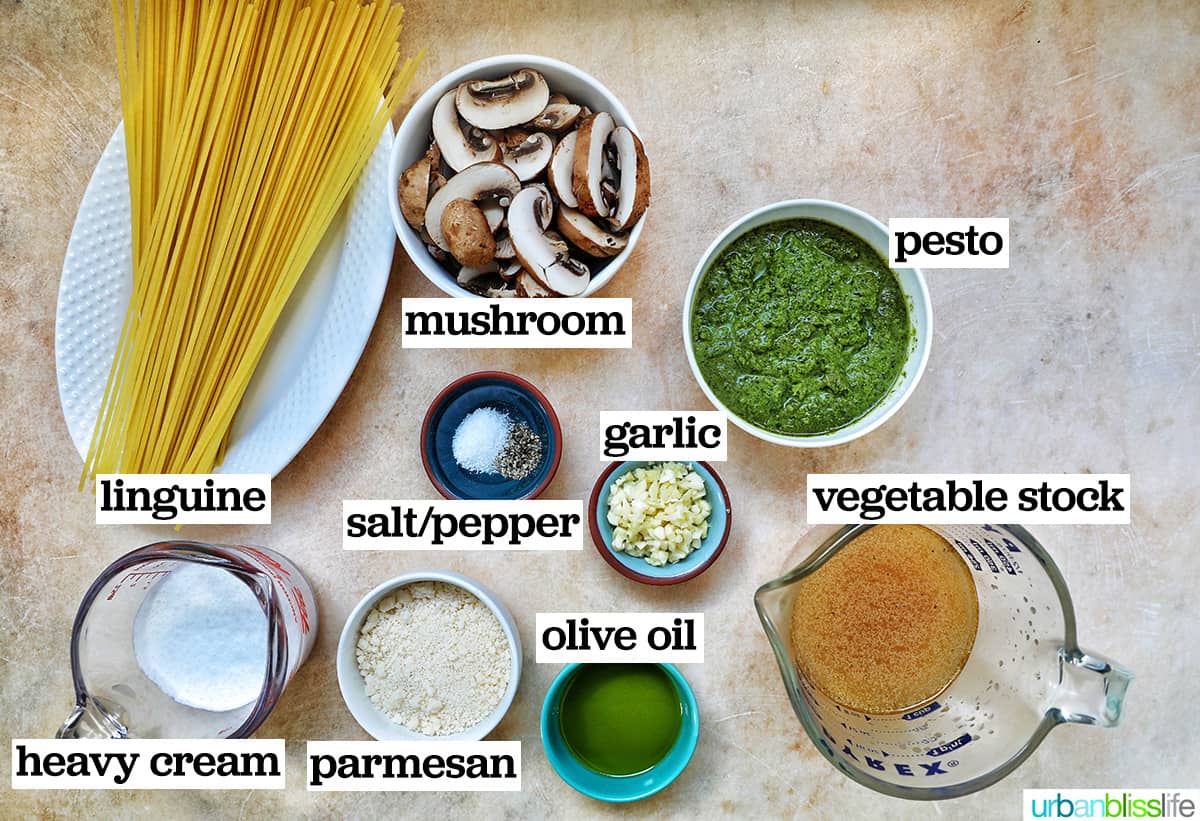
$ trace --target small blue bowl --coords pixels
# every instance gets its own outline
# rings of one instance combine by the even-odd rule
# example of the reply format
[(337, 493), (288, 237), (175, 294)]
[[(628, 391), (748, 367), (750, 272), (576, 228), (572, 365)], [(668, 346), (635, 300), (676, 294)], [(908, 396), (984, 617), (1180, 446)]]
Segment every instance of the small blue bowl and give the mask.
[[(420, 444), (423, 466), (430, 480), (442, 496), (449, 499), (488, 500), (510, 500), (534, 498), (548, 486), (558, 468), (562, 451), (562, 432), (557, 415), (543, 393), (527, 381), (512, 374), (498, 371), (485, 371), (464, 376), (444, 388), (432, 402), (423, 421)], [(523, 479), (507, 479), (497, 473), (480, 474), (462, 469), (454, 459), (452, 444), (456, 428), (469, 413), (486, 405), (505, 412), (514, 422), (525, 422), (542, 440), (544, 446), (541, 463)]]
[(682, 773), (691, 759), (697, 745), (700, 725), (698, 708), (693, 691), (685, 678), (673, 665), (664, 663), (659, 665), (670, 677), (676, 689), (683, 710), (681, 729), (673, 747), (661, 761), (646, 772), (631, 776), (614, 776), (601, 773), (580, 762), (569, 749), (561, 733), (559, 718), (563, 693), (581, 664), (568, 664), (560, 671), (547, 692), (541, 713), (540, 732), (544, 750), (555, 772), (570, 786), (590, 798), (613, 803), (628, 803), (654, 795), (667, 787)]
[(616, 551), (612, 548), (614, 527), (607, 521), (609, 488), (618, 478), (631, 470), (656, 463), (649, 461), (629, 461), (613, 463), (598, 478), (591, 493), (588, 509), (590, 531), (596, 548), (608, 564), (627, 578), (650, 585), (669, 585), (683, 582), (698, 576), (714, 563), (726, 546), (732, 522), (732, 511), (727, 490), (717, 473), (708, 463), (682, 460), (682, 464), (690, 466), (700, 474), (706, 487), (706, 497), (712, 509), (708, 532), (698, 548), (681, 561), (661, 567), (652, 566), (644, 559)]

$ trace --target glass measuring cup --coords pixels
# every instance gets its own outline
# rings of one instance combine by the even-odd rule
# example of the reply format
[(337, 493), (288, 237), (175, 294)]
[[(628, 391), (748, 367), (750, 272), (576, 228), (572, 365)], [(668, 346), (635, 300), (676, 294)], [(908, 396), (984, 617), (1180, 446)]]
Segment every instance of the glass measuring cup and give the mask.
[(979, 602), (979, 626), (972, 652), (958, 677), (929, 703), (903, 714), (868, 714), (849, 709), (829, 699), (807, 681), (790, 640), (791, 613), (799, 582), (872, 525), (810, 530), (801, 545), (816, 549), (795, 569), (757, 589), (754, 603), (775, 654), (793, 709), (813, 743), (833, 765), (857, 782), (887, 795), (912, 799), (942, 799), (966, 795), (995, 783), (1020, 765), (1054, 727), (1065, 722), (1116, 727), (1132, 673), (1077, 647), (1073, 606), (1063, 577), (1043, 547), (1028, 531), (1016, 525), (928, 526), (957, 548), (971, 570)]
[[(286, 557), (265, 548), (208, 545), (184, 540), (151, 544), (124, 555), (107, 567), (88, 589), (77, 612), (71, 636), (71, 664), (77, 706), (55, 735), (61, 738), (246, 738), (264, 721), (315, 642), (317, 615), (313, 591), (300, 571)], [(142, 672), (134, 653), (134, 624), (139, 608), (154, 587), (176, 569), (192, 562), (225, 569), (250, 587), (267, 617), (267, 660), (261, 691), (255, 700), (237, 709), (217, 712), (190, 707), (172, 699)]]

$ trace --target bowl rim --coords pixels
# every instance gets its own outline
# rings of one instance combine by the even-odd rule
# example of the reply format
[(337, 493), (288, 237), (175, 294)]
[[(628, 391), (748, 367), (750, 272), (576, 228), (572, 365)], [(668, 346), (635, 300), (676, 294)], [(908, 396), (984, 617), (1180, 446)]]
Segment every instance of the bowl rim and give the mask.
[[(445, 268), (430, 257), (419, 237), (403, 217), (399, 206), (398, 181), (405, 168), (401, 159), (414, 138), (419, 137), (423, 143), (431, 125), (426, 122), (417, 124), (413, 116), (414, 110), (423, 112), (421, 119), (431, 116), (433, 107), (445, 92), (477, 73), (494, 70), (501, 66), (515, 65), (526, 66), (545, 72), (566, 74), (589, 88), (606, 101), (606, 107), (618, 124), (626, 126), (640, 137), (641, 133), (621, 99), (591, 74), (572, 64), (552, 57), (525, 53), (510, 53), (477, 59), (451, 70), (429, 85), (409, 107), (395, 131), (388, 163), (388, 186), (389, 208), (394, 230), (407, 257), (428, 281), (449, 296), (467, 298), (486, 298), (459, 285)], [(591, 280), (579, 298), (592, 296), (607, 285), (629, 258), (640, 237), (647, 217), (644, 213), (630, 231), (626, 247), (618, 254), (609, 259)]]
[[(689, 365), (698, 384), (711, 403), (739, 428), (761, 440), (790, 447), (805, 448), (829, 447), (848, 443), (868, 434), (887, 422), (905, 403), (915, 390), (923, 375), (929, 358), (934, 330), (932, 304), (924, 275), (918, 267), (907, 267), (898, 270), (911, 271), (916, 285), (915, 296), (925, 317), (924, 333), (918, 334), (914, 323), (914, 345), (905, 362), (906, 369), (916, 361), (913, 378), (903, 390), (889, 392), (875, 407), (883, 407), (882, 413), (869, 423), (862, 424), (866, 416), (840, 429), (824, 434), (801, 436), (791, 436), (772, 432), (757, 426), (732, 411), (715, 394), (702, 374), (695, 357), (691, 335), (692, 308), (699, 284), (715, 260), (719, 249), (751, 230), (750, 222), (772, 213), (797, 208), (814, 208), (835, 215), (845, 215), (862, 220), (888, 237), (888, 229), (882, 222), (864, 211), (835, 201), (815, 198), (800, 198), (778, 201), (747, 212), (722, 230), (702, 255), (691, 276), (684, 298), (682, 316), (682, 332)], [(825, 219), (830, 222), (875, 247), (871, 240), (831, 219)], [(777, 221), (782, 221), (793, 217), (780, 216)], [(795, 218), (823, 219), (818, 216)]]
[[(547, 689), (540, 712), (539, 734), (546, 757), (555, 773), (567, 784), (581, 794), (593, 799), (610, 803), (632, 803), (657, 794), (672, 784), (686, 769), (693, 757), (699, 741), (700, 721), (698, 704), (691, 684), (679, 669), (673, 664), (665, 662), (647, 662), (658, 666), (664, 670), (674, 683), (682, 701), (686, 702), (690, 719), (681, 725), (680, 737), (686, 737), (687, 752), (680, 762), (661, 783), (640, 792), (619, 796), (600, 796), (585, 791), (565, 775), (558, 765), (556, 758), (551, 753), (549, 728), (553, 703), (561, 699), (561, 692), (579, 668), (589, 663), (568, 663), (558, 672)], [(606, 778), (618, 783), (626, 777), (600, 774)]]
[[(631, 580), (655, 586), (666, 586), (682, 583), (698, 577), (714, 564), (725, 548), (732, 530), (733, 514), (728, 490), (717, 471), (708, 462), (697, 460), (623, 460), (610, 463), (597, 478), (589, 495), (588, 508), (588, 522), (593, 544), (604, 560), (621, 575)], [(596, 511), (600, 500), (600, 495), (608, 485), (613, 473), (624, 465), (641, 462), (652, 463), (666, 461), (678, 461), (702, 466), (709, 474), (719, 490), (725, 514), (725, 524), (718, 544), (709, 556), (696, 567), (686, 572), (670, 576), (654, 576), (633, 570), (617, 559), (612, 548), (602, 536)]]
[[(419, 442), (422, 465), (429, 480), (446, 500), (491, 501), (517, 501), (537, 498), (551, 483), (560, 465), (563, 448), (563, 436), (560, 421), (552, 405), (543, 392), (527, 380), (509, 372), (494, 370), (484, 370), (465, 375), (455, 380), (442, 389), (429, 404), (421, 425)], [(514, 499), (478, 500), (455, 495), (437, 478), (432, 468), (427, 443), (428, 432), (435, 412), (452, 392), (461, 386), (486, 378), (493, 378), (512, 383), (531, 393), (548, 415), (553, 433), (553, 449), (551, 463), (543, 480), (526, 494)]]
[[(339, 636), (335, 659), (338, 684), (345, 705), (362, 730), (377, 740), (433, 740), (474, 741), (483, 739), (503, 720), (515, 698), (522, 668), (522, 648), (515, 620), (507, 608), (490, 590), (467, 576), (450, 571), (418, 570), (401, 574), (378, 584), (363, 596), (347, 616)], [(370, 701), (365, 692), (365, 683), (353, 654), (359, 631), (368, 611), (384, 596), (402, 587), (422, 581), (442, 582), (459, 588), (473, 595), (487, 607), (499, 621), (509, 643), (510, 665), (508, 685), (497, 706), (478, 724), (459, 733), (443, 736), (427, 736), (394, 721)], [(359, 713), (364, 712), (381, 717), (403, 732), (392, 738), (380, 738), (365, 724)], [(346, 692), (352, 689), (362, 697), (351, 699)]]

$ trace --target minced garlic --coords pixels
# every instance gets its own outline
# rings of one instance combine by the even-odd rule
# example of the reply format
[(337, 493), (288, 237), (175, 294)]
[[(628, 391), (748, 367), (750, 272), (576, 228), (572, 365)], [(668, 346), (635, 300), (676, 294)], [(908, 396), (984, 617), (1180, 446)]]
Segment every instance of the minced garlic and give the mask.
[(613, 549), (631, 556), (643, 558), (651, 565), (659, 567), (680, 561), (697, 549), (708, 532), (711, 509), (702, 477), (692, 467), (676, 462), (667, 462), (633, 469), (616, 479), (610, 487), (607, 520), (614, 526)]

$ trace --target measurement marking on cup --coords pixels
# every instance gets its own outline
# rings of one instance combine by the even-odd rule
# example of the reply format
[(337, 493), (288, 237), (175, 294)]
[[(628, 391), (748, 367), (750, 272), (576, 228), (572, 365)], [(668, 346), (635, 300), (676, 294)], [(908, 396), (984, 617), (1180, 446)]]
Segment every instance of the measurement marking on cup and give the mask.
[(127, 573), (115, 584), (106, 599), (111, 601), (128, 581), (131, 587), (143, 582), (147, 584), (158, 577), (168, 575), (171, 571), (169, 570), (158, 570), (154, 571), (135, 571)]

